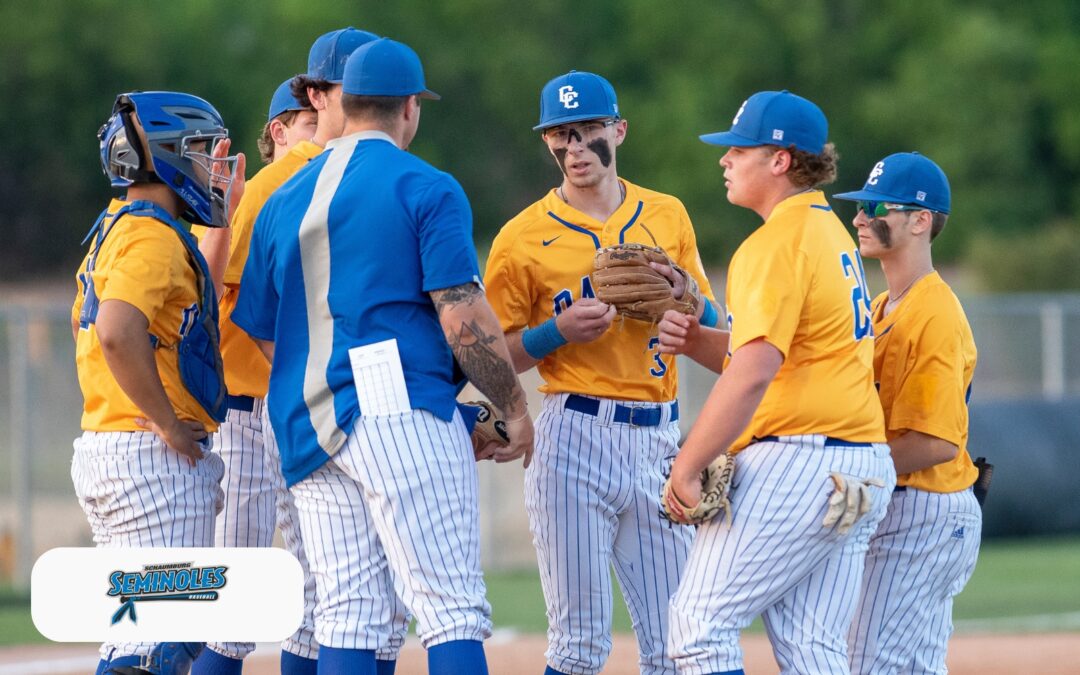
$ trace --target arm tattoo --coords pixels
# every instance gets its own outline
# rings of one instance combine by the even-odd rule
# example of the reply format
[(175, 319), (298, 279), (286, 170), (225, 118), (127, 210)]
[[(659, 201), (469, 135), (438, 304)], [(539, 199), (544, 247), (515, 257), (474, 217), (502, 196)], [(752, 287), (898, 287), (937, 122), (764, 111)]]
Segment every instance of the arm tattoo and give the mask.
[(504, 411), (512, 408), (518, 401), (522, 394), (512, 364), (498, 354), (491, 346), (499, 337), (495, 335), (489, 335), (474, 318), (467, 322), (462, 322), (459, 329), (448, 335), (449, 344), (463, 371), (475, 387), (489, 397), (493, 404)]
[(459, 305), (471, 306), (477, 301), (485, 297), (479, 286), (473, 282), (430, 292), (430, 296), (436, 308), (437, 314), (441, 317), (445, 311)]

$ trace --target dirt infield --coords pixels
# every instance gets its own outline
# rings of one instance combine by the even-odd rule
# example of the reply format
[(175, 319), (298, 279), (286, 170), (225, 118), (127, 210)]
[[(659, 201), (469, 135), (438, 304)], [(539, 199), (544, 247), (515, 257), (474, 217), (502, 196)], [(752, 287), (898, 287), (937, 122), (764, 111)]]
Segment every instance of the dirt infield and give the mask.
[[(950, 645), (948, 664), (953, 675), (1060, 675), (1080, 673), (1080, 632), (1024, 635), (965, 635), (954, 637)], [(95, 648), (88, 645), (0, 647), (0, 675), (24, 675), (43, 674), (62, 675), (92, 672), (97, 660)], [(544, 671), (544, 637), (536, 635), (498, 634), (486, 644), (490, 672), (494, 675), (527, 675)], [(746, 655), (745, 671), (752, 675), (773, 675), (779, 672), (765, 635), (752, 635), (742, 639)], [(632, 675), (636, 672), (636, 646), (632, 636), (618, 635), (604, 675)], [(421, 675), (427, 672), (424, 651), (414, 639), (405, 646), (397, 670), (397, 675)], [(271, 646), (261, 646), (245, 665), (245, 675), (270, 675), (278, 672), (276, 656)]]

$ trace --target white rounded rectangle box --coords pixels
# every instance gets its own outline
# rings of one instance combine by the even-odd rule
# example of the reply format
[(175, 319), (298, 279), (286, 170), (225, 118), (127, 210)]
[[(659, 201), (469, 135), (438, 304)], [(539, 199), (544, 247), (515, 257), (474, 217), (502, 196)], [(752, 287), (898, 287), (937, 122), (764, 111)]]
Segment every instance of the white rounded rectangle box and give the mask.
[(56, 642), (147, 642), (170, 641), (201, 642), (277, 642), (294, 633), (302, 620), (304, 597), (302, 566), (290, 552), (276, 548), (55, 548), (40, 556), (33, 569), (31, 583), (31, 614), (38, 632)]

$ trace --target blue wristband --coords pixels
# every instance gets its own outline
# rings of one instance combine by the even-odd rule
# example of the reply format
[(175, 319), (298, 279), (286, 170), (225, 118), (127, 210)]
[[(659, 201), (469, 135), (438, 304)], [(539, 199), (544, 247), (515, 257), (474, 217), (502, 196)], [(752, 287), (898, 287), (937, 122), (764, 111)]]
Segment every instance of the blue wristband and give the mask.
[(713, 328), (717, 325), (719, 318), (718, 312), (712, 303), (706, 298), (704, 298), (706, 306), (699, 321), (701, 325), (708, 327)]
[(560, 333), (556, 324), (556, 318), (553, 317), (536, 327), (527, 329), (522, 333), (522, 344), (525, 350), (531, 357), (540, 360), (569, 341)]

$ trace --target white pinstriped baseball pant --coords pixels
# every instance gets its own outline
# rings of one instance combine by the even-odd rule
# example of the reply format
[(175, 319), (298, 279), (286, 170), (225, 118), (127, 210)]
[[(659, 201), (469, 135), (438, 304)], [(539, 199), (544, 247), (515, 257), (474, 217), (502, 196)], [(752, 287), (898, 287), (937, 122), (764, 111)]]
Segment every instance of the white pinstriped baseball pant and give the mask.
[(893, 493), (887, 514), (871, 538), (862, 581), (860, 601), (848, 636), (852, 673), (879, 674), (902, 673), (916, 675), (946, 673), (947, 644), (952, 632), (952, 598), (961, 592), (974, 571), (979, 551), (982, 526), (981, 508), (970, 489), (952, 493), (936, 493), (907, 488)]
[(345, 649), (377, 650), (399, 632), (397, 607), (402, 600), (417, 620), (417, 632), (425, 648), (455, 640), (483, 640), (491, 634), (490, 612), (480, 565), (478, 481), (471, 442), (458, 412), (446, 423), (425, 410), (402, 414), (358, 419), (344, 446), (327, 463), (290, 488), (298, 510), (304, 546), (316, 584), (315, 632), (319, 645)]
[[(682, 674), (697, 675), (743, 668), (739, 633), (761, 614), (782, 673), (819, 673), (842, 674), (848, 672), (847, 633), (855, 607), (869, 538), (885, 513), (896, 476), (887, 445), (877, 444), (858, 447), (830, 447), (823, 436), (808, 435), (752, 444), (737, 454), (731, 494), (732, 524), (717, 519), (700, 527), (677, 593), (672, 600), (670, 652)], [(845, 536), (821, 526), (834, 486), (829, 474), (834, 471), (857, 477), (882, 479), (886, 487), (872, 489), (873, 507)]]
[[(546, 662), (561, 673), (591, 675), (600, 672), (611, 651), (612, 594), (611, 571), (613, 566), (628, 607), (638, 642), (641, 674), (674, 673), (674, 664), (665, 655), (669, 599), (675, 590), (693, 538), (693, 530), (661, 519), (659, 497), (665, 472), (677, 450), (680, 433), (677, 423), (668, 419), (671, 408), (667, 403), (658, 426), (638, 427), (612, 421), (616, 401), (601, 398), (597, 416), (565, 409), (567, 394), (547, 395), (536, 423), (536, 452), (525, 478), (525, 501), (537, 553), (549, 624)], [(629, 407), (642, 404), (618, 402)]]
[[(152, 432), (86, 432), (75, 440), (71, 472), (76, 494), (89, 522), (95, 544), (99, 547), (213, 547), (215, 516), (222, 506), (223, 495), (220, 485), (224, 469), (221, 458), (208, 450), (193, 468), (184, 456), (169, 448)], [(150, 654), (156, 643), (104, 643), (100, 649), (101, 657)]]

